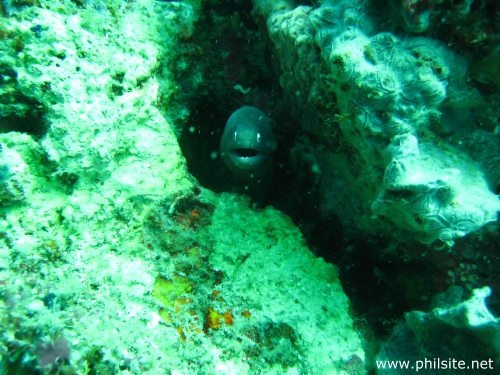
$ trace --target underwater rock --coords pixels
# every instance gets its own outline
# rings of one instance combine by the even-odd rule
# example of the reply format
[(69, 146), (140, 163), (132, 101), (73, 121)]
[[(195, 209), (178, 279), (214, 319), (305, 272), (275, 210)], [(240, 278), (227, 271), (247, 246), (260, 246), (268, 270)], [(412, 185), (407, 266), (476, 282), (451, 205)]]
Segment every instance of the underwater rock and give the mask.
[(17, 151), (8, 148), (4, 143), (0, 143), (0, 206), (5, 206), (17, 203), (25, 199), (31, 188), (32, 179), (30, 175), (28, 166)]
[[(343, 293), (336, 267), (319, 258), (313, 257), (303, 242), (302, 235), (287, 216), (270, 207), (256, 212), (250, 209), (248, 198), (225, 193), (219, 196), (217, 205), (212, 218), (212, 225), (207, 228), (207, 236), (215, 243), (209, 259), (210, 266), (226, 275), (218, 288), (224, 291), (224, 299), (246, 307), (252, 312), (251, 319), (240, 328), (245, 332), (243, 343), (244, 351), (250, 350), (249, 354), (252, 362), (256, 351), (269, 351), (272, 366), (278, 369), (282, 358), (290, 363), (289, 371), (329, 374), (346, 369), (351, 361), (360, 361), (360, 368), (364, 367), (365, 355), (361, 347), (360, 337), (352, 328), (352, 320), (348, 313), (348, 301)], [(236, 337), (228, 331), (224, 339)]]
[[(384, 344), (377, 357), (378, 362), (384, 361), (411, 360), (413, 364), (416, 359), (423, 360), (423, 359), (448, 361), (452, 359), (465, 361), (466, 366), (471, 366), (473, 361), (484, 361), (485, 369), (495, 369), (500, 360), (500, 318), (495, 317), (489, 310), (485, 301), (492, 291), (488, 286), (472, 291), (472, 296), (467, 300), (450, 306), (438, 307), (429, 312), (413, 311), (405, 314), (405, 321), (394, 328), (392, 335)], [(404, 370), (390, 370), (379, 368), (376, 373), (383, 374), (405, 373)]]
[[(340, 1), (323, 1), (319, 7), (301, 6), (287, 10), (262, 12), (280, 69), (280, 82), (290, 106), (304, 133), (312, 133), (316, 138), (315, 160), (319, 160), (322, 181), (318, 184), (321, 197), (320, 212), (325, 216), (336, 215), (348, 231), (384, 234), (406, 241), (409, 233), (414, 241), (428, 242), (438, 239), (452, 245), (454, 238), (460, 237), (495, 219), (499, 206), (498, 199), (491, 193), (477, 164), (468, 151), (453, 146), (446, 135), (472, 126), (466, 118), (457, 123), (450, 124), (457, 112), (453, 110), (453, 103), (477, 102), (479, 97), (475, 89), (467, 84), (467, 61), (440, 41), (422, 37), (399, 37), (387, 31), (376, 32), (366, 2)], [(400, 211), (390, 223), (374, 219), (373, 213), (395, 214), (386, 209), (384, 198), (389, 178), (403, 167), (412, 180), (407, 194), (426, 197), (433, 195), (439, 201), (407, 207), (403, 190), (397, 199)], [(394, 139), (403, 139), (408, 133), (419, 147), (421, 161), (406, 159), (404, 166), (386, 155)], [(430, 216), (426, 204), (437, 205)], [(412, 149), (405, 150), (403, 145), (399, 151), (411, 153)], [(455, 189), (465, 182), (467, 188)], [(254, 0), (257, 10), (261, 1)], [(466, 113), (472, 121), (470, 108)], [(394, 231), (399, 226), (406, 231)], [(458, 193), (459, 199), (451, 198)]]
[[(17, 83), (11, 87), (51, 109), (46, 112), (47, 131), (40, 140), (26, 134), (0, 133), (0, 143), (7, 146), (5, 182), (28, 171), (33, 175), (32, 188), (21, 179), (8, 194), (10, 201), (22, 200), (22, 204), (2, 208), (0, 230), (0, 373), (41, 373), (45, 364), (43, 343), (62, 343), (64, 368), (55, 356), (51, 372), (156, 374), (161, 373), (338, 373), (349, 367), (363, 368), (366, 356), (349, 311), (349, 304), (334, 266), (315, 256), (305, 245), (303, 237), (289, 218), (272, 208), (253, 210), (248, 200), (234, 194), (217, 195), (198, 186), (188, 172), (176, 138), (170, 105), (176, 83), (171, 81), (173, 62), (183, 64), (181, 40), (189, 37), (202, 2), (160, 2), (42, 1), (43, 7), (28, 6), (5, 21), (14, 31), (7, 36), (18, 38), (20, 51), (10, 48), (5, 53), (16, 63)], [(173, 117), (188, 113), (185, 102)], [(157, 107), (159, 101), (168, 108), (162, 113)]]
[(420, 33), (426, 31), (429, 27), (430, 23), (430, 19), (433, 9), (438, 1), (407, 0), (403, 0), (401, 6), (401, 14), (403, 18), (405, 24), (409, 31), (416, 33)]
[(419, 150), (417, 138), (410, 134), (395, 136), (388, 149), (392, 158), (385, 170), (383, 182), (383, 189), (372, 207), (374, 213), (388, 219), (398, 226), (414, 233), (423, 242), (431, 242), (438, 239), (451, 245), (454, 238), (459, 238), (487, 223), (497, 220), (497, 212), (500, 208), (499, 200), (493, 193), (489, 192), (482, 175), (464, 160), (460, 162), (457, 157), (454, 164), (461, 169), (451, 168), (445, 163), (446, 157), (428, 145), (423, 153)]
[(471, 75), (477, 80), (482, 83), (489, 84), (494, 84), (498, 90), (500, 87), (500, 69), (498, 65), (498, 61), (500, 60), (500, 45), (495, 45), (487, 55), (473, 62), (471, 66)]

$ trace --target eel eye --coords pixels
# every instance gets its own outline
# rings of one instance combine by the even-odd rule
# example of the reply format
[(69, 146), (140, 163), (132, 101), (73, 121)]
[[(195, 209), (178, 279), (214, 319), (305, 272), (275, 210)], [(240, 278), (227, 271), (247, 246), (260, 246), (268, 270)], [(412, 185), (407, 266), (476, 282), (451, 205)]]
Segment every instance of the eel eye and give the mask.
[(257, 133), (256, 139), (257, 137), (257, 142), (259, 142), (259, 144), (261, 140), (261, 136), (260, 133)]
[(237, 141), (236, 140), (237, 136), (237, 132), (236, 130), (233, 134), (233, 140)]

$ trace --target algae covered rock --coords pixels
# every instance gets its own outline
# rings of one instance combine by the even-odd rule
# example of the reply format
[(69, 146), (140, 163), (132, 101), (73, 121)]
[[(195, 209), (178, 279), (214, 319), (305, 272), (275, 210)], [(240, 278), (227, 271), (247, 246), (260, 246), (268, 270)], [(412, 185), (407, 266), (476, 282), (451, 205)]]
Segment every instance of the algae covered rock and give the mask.
[(0, 143), (0, 205), (5, 206), (21, 201), (26, 198), (26, 195), (30, 188), (30, 176), (28, 171), (28, 167), (19, 154), (14, 150), (9, 149), (6, 145)]
[[(2, 47), (5, 84), (0, 92), (4, 98), (0, 118), (2, 129), (22, 131), (43, 138), (41, 145), (49, 160), (57, 165), (57, 174), (70, 174), (81, 183), (89, 184), (110, 179), (128, 189), (131, 184), (136, 187), (142, 186), (143, 193), (164, 191), (166, 180), (173, 186), (187, 187), (189, 183), (183, 181), (182, 165), (183, 160), (176, 142), (168, 144), (173, 127), (160, 113), (155, 105), (160, 84), (153, 73), (161, 61), (168, 59), (168, 47), (176, 33), (160, 23), (160, 18), (175, 12), (167, 8), (143, 7), (139, 5), (121, 10), (118, 3), (100, 6), (91, 2), (80, 7), (68, 2), (59, 9), (49, 6), (24, 8), (21, 12), (24, 18), (18, 21), (14, 17), (3, 19), (1, 25), (8, 40)], [(144, 23), (147, 18), (157, 20), (151, 28)], [(163, 38), (158, 35), (165, 27), (168, 33)], [(179, 22), (184, 17), (179, 13)]]
[(240, 327), (246, 336), (241, 344), (251, 357), (261, 353), (273, 368), (279, 368), (285, 357), (290, 370), (301, 372), (328, 373), (347, 369), (352, 363), (358, 362), (359, 370), (363, 367), (364, 355), (360, 345), (360, 338), (352, 329), (352, 321), (348, 313), (348, 302), (342, 291), (336, 268), (320, 259), (313, 257), (305, 245), (300, 233), (287, 217), (274, 209), (268, 208), (257, 214), (250, 210), (245, 201), (230, 195), (222, 195), (212, 217), (212, 225), (208, 228), (214, 247), (209, 259), (210, 266), (222, 272), (225, 276), (217, 287), (226, 302), (222, 304), (227, 308), (233, 303), (251, 312), (249, 319), (242, 319), (244, 323)]
[(328, 373), (364, 369), (365, 354), (349, 313), (349, 303), (340, 285), (336, 268), (313, 256), (298, 230), (286, 216), (274, 209), (254, 211), (246, 199), (230, 194), (216, 195), (199, 187), (189, 174), (176, 138), (175, 121), (189, 111), (172, 98), (176, 90), (171, 70), (177, 61), (177, 42), (190, 36), (200, 7), (199, 2), (158, 2), (40, 1), (23, 4), (4, 2), (10, 9), (1, 20), (2, 53), (0, 72), (2, 76), (0, 125), (2, 129), (0, 163), (2, 201), (0, 227), (0, 373), (19, 374), (29, 372), (78, 373), (204, 373), (303, 372)]
[[(13, 241), (3, 259), (6, 269), (0, 274), (10, 281), (1, 286), (5, 300), (2, 305), (2, 344), (13, 351), (24, 364), (4, 358), (4, 365), (11, 370), (17, 366), (37, 368), (39, 361), (39, 331), (52, 340), (66, 339), (71, 354), (65, 363), (84, 373), (93, 368), (109, 371), (125, 368), (130, 372), (155, 373), (174, 369), (180, 372), (252, 373), (256, 369), (267, 372), (274, 371), (329, 373), (355, 368), (358, 374), (364, 369), (365, 354), (349, 313), (349, 303), (341, 287), (335, 267), (314, 256), (306, 247), (299, 231), (286, 216), (270, 207), (259, 213), (251, 209), (248, 199), (229, 194), (217, 196), (207, 191), (184, 194), (163, 199), (139, 196), (131, 200), (111, 200), (94, 193), (78, 191), (71, 196), (61, 214), (64, 220), (61, 225), (48, 220), (50, 231), (44, 239), (33, 222), (22, 223), (26, 229), (35, 228), (35, 232), (21, 235), (21, 223), (8, 216), (8, 227), (2, 227), (2, 235), (8, 241)], [(26, 264), (27, 274), (14, 273), (19, 264)], [(27, 287), (27, 277), (37, 288)], [(16, 300), (20, 307), (13, 308), (12, 302)]]

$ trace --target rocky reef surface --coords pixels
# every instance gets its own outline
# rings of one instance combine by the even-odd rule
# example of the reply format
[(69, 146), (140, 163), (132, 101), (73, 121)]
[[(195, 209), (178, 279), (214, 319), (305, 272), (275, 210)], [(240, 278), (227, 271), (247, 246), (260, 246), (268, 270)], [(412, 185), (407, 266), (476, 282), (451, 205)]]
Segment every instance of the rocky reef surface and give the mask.
[[(498, 64), (499, 37), (493, 1), (345, 0), (338, 1), (244, 0), (225, 1), (0, 0), (0, 374), (48, 373), (77, 374), (212, 374), (363, 374), (376, 369), (375, 361), (414, 360), (432, 356), (452, 356), (465, 360), (492, 360), (496, 367), (500, 358), (498, 307), (500, 284), (497, 217), (500, 204)], [(243, 194), (235, 193), (220, 162), (219, 143), (227, 116), (242, 105), (258, 106), (269, 117), (277, 143), (272, 186), (259, 205)]]
[[(490, 64), (499, 47), (498, 10), (492, 1), (317, 1), (311, 2), (254, 0), (255, 7), (267, 29), (286, 109), (296, 122), (286, 121), (279, 124), (302, 136), (294, 138), (291, 155), (298, 175), (306, 170), (318, 197), (315, 201), (323, 230), (333, 229), (341, 223), (345, 244), (340, 251), (327, 242), (335, 236), (323, 236), (324, 255), (341, 261), (344, 279), (355, 304), (369, 314), (392, 310), (400, 295), (398, 318), (404, 315), (404, 322), (392, 328), (392, 334), (382, 346), (378, 360), (454, 357), (489, 360), (499, 366), (498, 330), (499, 323), (484, 302), (488, 289), (480, 288), (486, 284), (498, 290), (498, 227), (496, 223), (499, 209), (499, 103), (497, 74)], [(445, 290), (460, 291), (450, 303), (432, 304), (438, 292), (446, 294)], [(379, 285), (378, 297), (371, 299), (371, 293), (360, 292), (370, 280)], [(418, 308), (432, 311), (425, 313), (405, 310)], [(314, 228), (312, 238), (323, 235)], [(364, 269), (372, 276), (358, 276)], [(496, 298), (492, 305), (498, 314)], [(384, 307), (373, 307), (384, 300)], [(368, 234), (368, 241), (358, 239)], [(481, 350), (473, 342), (480, 342)]]
[(251, 373), (257, 371), (269, 373), (337, 372), (347, 368), (363, 368), (365, 353), (349, 312), (349, 302), (340, 285), (337, 269), (311, 253), (297, 228), (285, 215), (270, 207), (260, 211), (251, 210), (249, 199), (231, 194), (216, 195), (202, 187), (190, 175), (177, 141), (175, 121), (184, 118), (189, 109), (176, 97), (178, 86), (172, 72), (188, 69), (177, 47), (190, 38), (201, 6), (196, 2), (102, 1), (3, 1), (0, 22), (0, 124), (2, 131), (0, 135), (0, 374), (42, 373), (77, 374)]
[[(390, 32), (382, 30), (370, 13), (371, 1), (323, 1), (320, 6), (294, 6), (294, 2), (255, 1), (256, 5), (266, 19), (268, 31), (280, 65), (280, 83), (289, 98), (290, 107), (300, 119), (301, 128), (324, 141), (322, 147), (313, 147), (313, 158), (321, 175), (321, 210), (334, 212), (345, 226), (372, 232), (392, 232), (394, 236), (416, 238), (427, 244), (437, 239), (449, 244), (489, 222), (496, 221), (500, 206), (497, 196), (491, 191), (483, 172), (469, 152), (456, 146), (446, 135), (457, 132), (462, 128), (470, 128), (472, 107), (479, 106), (480, 95), (473, 85), (467, 84), (467, 61), (441, 41), (417, 35), (399, 37)], [(485, 130), (473, 130), (476, 138), (491, 139), (497, 138), (498, 124)]]

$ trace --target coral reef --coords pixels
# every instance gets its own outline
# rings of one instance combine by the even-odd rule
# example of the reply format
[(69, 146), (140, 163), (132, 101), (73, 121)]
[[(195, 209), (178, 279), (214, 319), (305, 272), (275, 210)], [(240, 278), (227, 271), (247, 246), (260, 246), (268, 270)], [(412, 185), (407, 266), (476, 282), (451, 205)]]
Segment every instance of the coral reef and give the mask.
[[(0, 373), (115, 374), (201, 373), (235, 374), (266, 373), (362, 374), (372, 369), (373, 345), (381, 344), (378, 359), (413, 359), (417, 356), (487, 356), (498, 361), (499, 321), (484, 303), (490, 291), (499, 285), (496, 221), (500, 188), (499, 149), (498, 40), (492, 1), (352, 1), (200, 1), (0, 0)], [(276, 183), (267, 199), (277, 207), (289, 209), (295, 222), (275, 207), (256, 207), (250, 198), (234, 193), (227, 175), (218, 171), (220, 138), (229, 113), (242, 106), (260, 107), (278, 143), (273, 155)], [(306, 201), (310, 217), (293, 216)], [(310, 249), (324, 252), (338, 267), (315, 255)], [(380, 338), (393, 328), (392, 338), (380, 344)], [(256, 153), (252, 142), (240, 156)], [(263, 133), (251, 131), (255, 141)]]
[[(272, 9), (266, 2), (254, 1), (266, 22), (280, 68), (280, 83), (305, 133), (311, 133), (322, 142), (314, 148), (314, 168), (320, 171), (319, 193), (323, 195), (321, 207), (324, 216), (335, 214), (349, 230), (376, 233), (390, 233), (397, 239), (413, 238), (426, 243), (438, 239), (451, 246), (454, 240), (496, 219), (500, 204), (496, 195), (491, 192), (470, 151), (458, 147), (443, 135), (471, 127), (466, 103), (474, 104), (481, 100), (478, 92), (467, 83), (467, 60), (437, 40), (423, 37), (401, 38), (389, 32), (377, 32), (375, 22), (370, 16), (368, 2), (339, 1), (323, 1), (319, 7), (303, 6), (286, 9)], [(424, 31), (428, 24), (428, 13), (414, 2), (405, 2), (404, 7), (414, 9), (419, 31)], [(490, 129), (489, 136), (493, 137), (494, 129)]]
[(421, 154), (415, 137), (410, 134), (403, 134), (394, 137), (390, 146), (392, 159), (390, 164), (386, 168), (383, 181), (383, 190), (372, 206), (373, 212), (377, 215), (388, 217), (400, 226), (414, 233), (421, 242), (431, 242), (438, 239), (445, 243), (453, 244), (453, 238), (461, 237), (478, 228), (485, 223), (496, 221), (496, 201), (494, 196), (488, 191), (488, 187), (479, 171), (475, 170), (475, 166), (465, 160), (456, 159), (458, 163), (467, 174), (463, 176), (461, 171), (444, 164), (440, 166), (437, 161), (443, 158), (438, 151), (428, 147), (425, 154)]
[[(427, 313), (415, 311), (406, 314), (404, 322), (395, 327), (392, 336), (384, 345), (378, 355), (378, 361), (391, 360), (403, 360), (419, 358), (440, 359), (458, 358), (471, 368), (473, 361), (484, 361), (484, 369), (494, 370), (500, 361), (500, 349), (499, 345), (500, 331), (500, 319), (493, 316), (486, 305), (485, 300), (492, 291), (487, 287), (474, 290), (471, 297), (465, 301), (455, 301), (458, 296), (460, 300), (460, 291), (451, 289), (441, 297), (440, 301), (442, 305)], [(394, 370), (380, 369), (376, 372), (380, 374), (391, 373), (404, 373), (404, 370)]]
[[(281, 2), (284, 6), (273, 8), (267, 0), (253, 0), (255, 8), (267, 30), (283, 95), (283, 118), (296, 120), (278, 122), (278, 133), (294, 133), (295, 141), (291, 151), (291, 165), (306, 194), (320, 198), (310, 199), (316, 228), (310, 222), (302, 226), (322, 255), (335, 261), (341, 268), (341, 278), (355, 310), (364, 312), (371, 328), (364, 330), (365, 336), (385, 335), (403, 313), (414, 309), (427, 310), (433, 296), (449, 287), (459, 287), (469, 291), (485, 285), (498, 290), (498, 217), (499, 205), (498, 90), (495, 60), (498, 43), (498, 13), (492, 1), (350, 1)], [(472, 358), (457, 344), (447, 352), (418, 350), (419, 337), (411, 342), (415, 333), (403, 324), (395, 334), (405, 337), (392, 346), (390, 339), (385, 345), (403, 354), (398, 358), (413, 360), (428, 355)], [(428, 335), (442, 335), (472, 348), (473, 344), (462, 338), (460, 328), (428, 326)], [(492, 358), (499, 356), (495, 343), (484, 344)], [(490, 325), (493, 332), (499, 328), (492, 312)], [(399, 359), (390, 353), (381, 359)], [(422, 325), (429, 319), (430, 314), (421, 317)], [(492, 305), (498, 305), (498, 298), (493, 294)], [(435, 345), (446, 345), (436, 337)]]
[(179, 82), (172, 80), (188, 68), (181, 42), (191, 37), (201, 2), (44, 1), (1, 1), (0, 44), (0, 146), (0, 374), (44, 373), (78, 374), (143, 373), (164, 373), (339, 372), (352, 366), (363, 367), (366, 355), (349, 313), (349, 302), (342, 290), (335, 267), (314, 256), (306, 246), (300, 232), (287, 217), (271, 207), (255, 212), (246, 198), (231, 194), (217, 195), (199, 186), (189, 174), (176, 137), (189, 109), (175, 98)]

